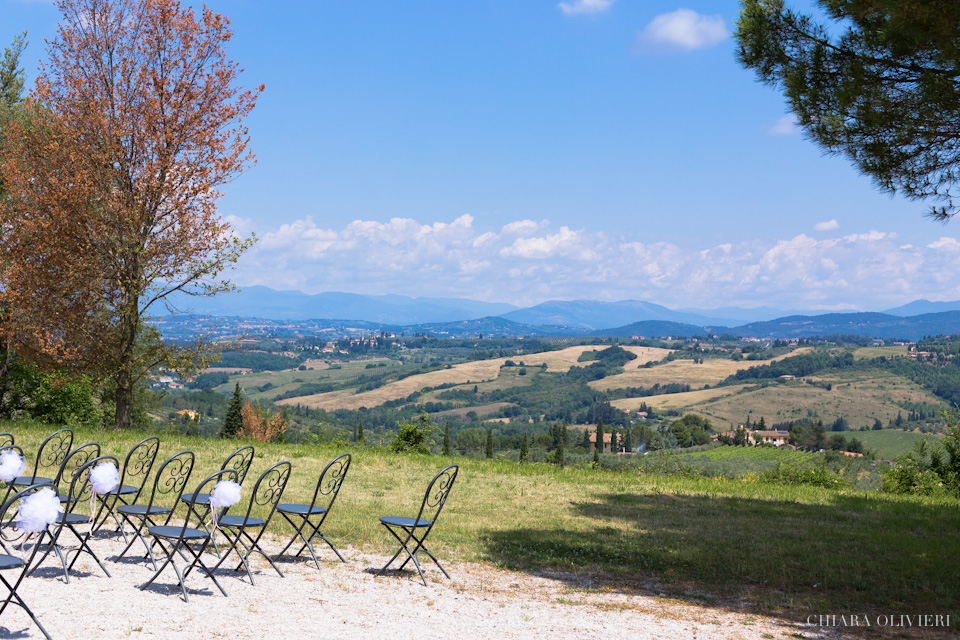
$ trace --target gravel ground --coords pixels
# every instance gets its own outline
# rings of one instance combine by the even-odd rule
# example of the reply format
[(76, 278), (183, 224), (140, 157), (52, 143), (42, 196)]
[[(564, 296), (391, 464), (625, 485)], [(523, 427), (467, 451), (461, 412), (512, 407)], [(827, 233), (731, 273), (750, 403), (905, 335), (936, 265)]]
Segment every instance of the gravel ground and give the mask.
[[(400, 637), (515, 638), (619, 639), (624, 638), (677, 639), (838, 638), (843, 636), (766, 617), (702, 606), (668, 598), (585, 588), (570, 588), (570, 576), (537, 576), (468, 563), (444, 563), (452, 578), (448, 580), (433, 566), (427, 570), (428, 587), (423, 586), (416, 573), (394, 573), (379, 578), (372, 573), (388, 559), (351, 548), (342, 549), (348, 563), (322, 561), (320, 570), (304, 561), (279, 563), (286, 576), (282, 578), (261, 558), (254, 560), (255, 587), (244, 574), (222, 569), (216, 574), (230, 597), (224, 597), (208, 578), (195, 571), (186, 579), (191, 601), (185, 603), (170, 567), (145, 592), (136, 589), (154, 573), (145, 560), (111, 561), (122, 548), (118, 539), (97, 537), (91, 544), (113, 576), (108, 578), (87, 555), (80, 558), (67, 585), (58, 564), (49, 558), (38, 572), (23, 583), (20, 592), (55, 640), (70, 638), (96, 639), (154, 637), (168, 639), (195, 638), (313, 638), (336, 639)], [(0, 638), (44, 638), (39, 630), (18, 607), (9, 607), (0, 618)], [(268, 552), (279, 548), (267, 543)]]

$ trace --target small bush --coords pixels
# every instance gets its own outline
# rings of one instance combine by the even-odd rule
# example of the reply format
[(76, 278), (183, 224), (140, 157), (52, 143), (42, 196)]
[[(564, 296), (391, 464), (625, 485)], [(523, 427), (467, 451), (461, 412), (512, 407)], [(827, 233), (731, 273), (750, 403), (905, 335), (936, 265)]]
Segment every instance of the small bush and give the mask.
[(434, 429), (427, 414), (423, 411), (415, 422), (400, 422), (398, 431), (389, 444), (389, 450), (396, 453), (403, 453), (407, 452), (427, 454), (431, 453), (428, 444), (428, 438)]

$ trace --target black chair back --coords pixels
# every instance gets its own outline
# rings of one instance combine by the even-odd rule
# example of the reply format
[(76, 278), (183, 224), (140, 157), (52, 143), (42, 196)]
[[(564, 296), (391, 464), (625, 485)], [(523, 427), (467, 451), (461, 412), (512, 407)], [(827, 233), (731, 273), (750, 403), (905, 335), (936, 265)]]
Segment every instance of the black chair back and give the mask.
[(52, 476), (59, 469), (67, 455), (71, 452), (74, 435), (72, 429), (64, 428), (53, 433), (45, 439), (38, 450), (37, 456), (30, 482), (32, 484), (37, 477), (47, 473)]
[(445, 504), (459, 471), (458, 465), (450, 465), (439, 472), (431, 482), (424, 497), (416, 522), (427, 520), (431, 523), (430, 527), (434, 526)]
[(160, 441), (158, 437), (152, 436), (142, 440), (134, 446), (126, 456), (120, 476), (120, 486), (125, 484), (138, 487), (138, 491), (130, 498), (125, 498), (131, 502), (136, 503), (146, 485), (146, 481), (158, 455)]
[(68, 495), (69, 498), (66, 504), (65, 513), (72, 513), (78, 504), (82, 503), (90, 499), (93, 490), (93, 486), (90, 480), (90, 473), (95, 467), (103, 462), (112, 463), (119, 471), (119, 462), (117, 458), (111, 455), (105, 455), (92, 458), (83, 463), (72, 475)]
[[(311, 510), (315, 506), (324, 507), (328, 513), (332, 508), (349, 469), (352, 459), (351, 454), (345, 453), (332, 460), (324, 469), (320, 477), (310, 504)], [(317, 504), (325, 502), (326, 504)]]
[(244, 526), (250, 517), (254, 506), (263, 507), (269, 506), (269, 513), (264, 519), (269, 523), (280, 500), (291, 473), (291, 462), (284, 461), (275, 464), (266, 470), (258, 479), (255, 485), (249, 501), (246, 514), (243, 521)]
[(255, 451), (253, 446), (247, 445), (237, 450), (227, 457), (221, 467), (221, 470), (231, 469), (236, 471), (239, 479), (235, 481), (242, 485), (247, 474), (251, 466)]
[(15, 440), (13, 434), (9, 433), (0, 433), (0, 449), (15, 444)]
[(185, 450), (175, 454), (162, 463), (155, 476), (150, 498), (148, 504), (148, 514), (155, 507), (165, 506), (171, 508), (164, 524), (168, 523), (191, 475), (195, 461), (194, 452)]
[[(72, 475), (90, 460), (100, 456), (101, 449), (99, 444), (94, 442), (88, 442), (72, 450), (64, 459), (54, 479), (53, 485), (57, 491), (60, 491), (60, 484), (62, 480), (69, 482)], [(64, 495), (69, 495), (69, 494), (63, 491)]]

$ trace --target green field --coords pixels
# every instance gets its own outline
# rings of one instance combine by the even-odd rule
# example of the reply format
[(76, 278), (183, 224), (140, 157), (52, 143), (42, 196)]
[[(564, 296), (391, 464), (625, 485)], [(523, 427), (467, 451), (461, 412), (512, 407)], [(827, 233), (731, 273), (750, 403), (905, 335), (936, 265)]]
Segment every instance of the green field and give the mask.
[[(216, 388), (221, 393), (229, 393), (233, 391), (235, 384), (239, 383), (245, 393), (245, 397), (252, 401), (261, 400), (271, 400), (306, 383), (325, 383), (344, 384), (355, 380), (362, 375), (376, 375), (389, 371), (393, 372), (408, 369), (419, 368), (420, 365), (403, 365), (395, 360), (382, 359), (341, 363), (335, 368), (298, 370), (266, 371), (241, 375), (231, 375), (229, 382)], [(368, 364), (378, 365), (382, 363), (386, 366), (367, 369)], [(260, 389), (269, 383), (270, 387), (262, 391)]]
[(796, 450), (785, 447), (750, 447), (723, 446), (707, 451), (689, 454), (692, 457), (698, 457), (713, 460), (726, 460), (738, 458), (798, 464), (809, 463), (816, 455), (809, 452)]
[[(386, 554), (394, 548), (378, 523), (379, 515), (414, 515), (428, 480), (443, 466), (455, 461), (463, 468), (430, 547), (440, 558), (485, 562), (523, 572), (550, 573), (579, 590), (587, 577), (595, 587), (693, 601), (706, 606), (748, 608), (801, 621), (812, 611), (853, 611), (871, 613), (932, 611), (952, 614), (959, 623), (960, 584), (956, 581), (960, 565), (960, 502), (801, 486), (779, 486), (740, 480), (555, 467), (542, 464), (519, 465), (511, 461), (400, 455), (354, 447), (355, 461), (325, 531), (334, 543)], [(290, 459), (294, 469), (284, 502), (307, 501), (323, 465), (341, 451), (328, 446), (271, 444), (258, 445), (251, 480), (277, 460)], [(190, 484), (212, 471), (239, 442), (201, 439), (162, 433), (161, 459), (185, 447), (196, 451), (199, 465)], [(77, 442), (99, 440), (107, 452), (120, 455), (145, 434), (99, 430), (78, 431)], [(12, 431), (29, 456), (52, 427), (14, 423), (0, 426)]]
[(921, 440), (926, 440), (932, 444), (941, 440), (940, 436), (932, 434), (923, 434), (892, 429), (883, 429), (883, 430), (855, 432), (843, 435), (857, 438), (863, 442), (864, 446), (877, 452), (881, 459), (892, 460), (900, 456), (914, 451), (914, 442)]

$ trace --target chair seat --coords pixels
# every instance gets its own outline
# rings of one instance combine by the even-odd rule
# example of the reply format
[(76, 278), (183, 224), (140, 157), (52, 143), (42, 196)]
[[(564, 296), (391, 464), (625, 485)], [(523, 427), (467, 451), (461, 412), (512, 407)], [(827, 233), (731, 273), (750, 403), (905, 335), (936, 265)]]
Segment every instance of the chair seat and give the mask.
[(117, 512), (128, 515), (139, 516), (166, 514), (172, 510), (165, 507), (151, 507), (147, 505), (122, 505), (117, 508)]
[(402, 527), (417, 527), (415, 528), (423, 527), (427, 527), (431, 525), (430, 521), (422, 519), (416, 520), (412, 518), (400, 517), (381, 517), (380, 522), (386, 525)]
[(0, 570), (16, 568), (24, 566), (25, 562), (20, 558), (12, 555), (0, 554)]
[(128, 485), (121, 485), (120, 487), (116, 488), (108, 493), (108, 495), (127, 495), (137, 493), (139, 490), (139, 488), (134, 486)]
[[(198, 493), (196, 499), (193, 503), (198, 504), (209, 505), (210, 493)], [(184, 493), (181, 497), (181, 501), (189, 503), (193, 500), (194, 493)]]
[(17, 486), (28, 486), (32, 484), (53, 484), (52, 479), (44, 477), (21, 476), (14, 479), (13, 484)]
[(90, 517), (74, 513), (67, 514), (61, 513), (58, 518), (58, 522), (63, 522), (68, 525), (85, 524), (90, 523)]
[(218, 517), (218, 523), (220, 526), (233, 527), (262, 527), (267, 523), (264, 520), (252, 517), (246, 518), (242, 516), (228, 515)]
[(326, 513), (328, 511), (325, 507), (308, 505), (304, 504), (280, 504), (276, 507), (279, 512), (303, 515), (311, 514), (310, 515)]
[(157, 537), (172, 539), (178, 539), (183, 531), (183, 538), (187, 540), (197, 540), (206, 538), (209, 534), (205, 531), (189, 527), (185, 529), (181, 526), (155, 526), (147, 528), (150, 534)]

